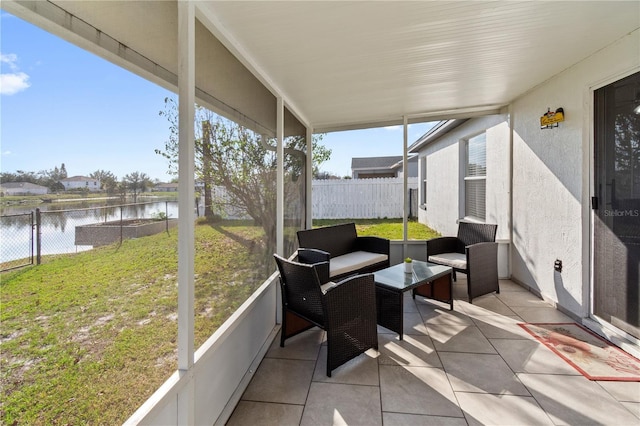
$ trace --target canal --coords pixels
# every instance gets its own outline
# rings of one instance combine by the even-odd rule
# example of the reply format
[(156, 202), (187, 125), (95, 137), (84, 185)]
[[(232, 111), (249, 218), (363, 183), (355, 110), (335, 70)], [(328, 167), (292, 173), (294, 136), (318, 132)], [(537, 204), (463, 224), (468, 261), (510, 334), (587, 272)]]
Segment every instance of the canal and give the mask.
[[(92, 246), (75, 245), (75, 226), (116, 221), (121, 219), (178, 218), (178, 204), (174, 197), (170, 199), (157, 199), (141, 203), (123, 205), (120, 200), (85, 201), (70, 203), (42, 203), (37, 206), (41, 213), (41, 225), (40, 229), (41, 241), (41, 255), (46, 255), (66, 253), (74, 253), (92, 249)], [(35, 213), (36, 207), (12, 206), (2, 207), (0, 218), (0, 264), (29, 257), (35, 254)]]

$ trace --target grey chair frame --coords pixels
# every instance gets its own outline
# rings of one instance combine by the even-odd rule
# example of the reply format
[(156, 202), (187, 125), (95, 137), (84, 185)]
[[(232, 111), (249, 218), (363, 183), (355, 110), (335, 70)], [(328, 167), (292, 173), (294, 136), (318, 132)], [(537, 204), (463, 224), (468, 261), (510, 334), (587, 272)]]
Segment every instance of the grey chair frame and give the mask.
[(454, 268), (453, 277), (456, 281), (456, 271), (467, 274), (467, 288), (469, 303), (476, 297), (493, 292), (500, 293), (497, 264), (497, 257), (498, 245), (495, 241), (497, 230), (497, 225), (459, 221), (457, 237), (441, 237), (427, 240), (427, 259), (433, 255), (448, 253), (460, 253), (466, 255), (466, 269)]
[(327, 362), (326, 373), (329, 378), (333, 370), (371, 348), (378, 350), (375, 282), (373, 274), (357, 275), (331, 285), (324, 291), (320, 285), (329, 283), (329, 262), (321, 262), (313, 264), (300, 263), (274, 254), (280, 275), (280, 280), (282, 299), (282, 324), (280, 346), (284, 347), (286, 339), (315, 326), (325, 329), (327, 336)]

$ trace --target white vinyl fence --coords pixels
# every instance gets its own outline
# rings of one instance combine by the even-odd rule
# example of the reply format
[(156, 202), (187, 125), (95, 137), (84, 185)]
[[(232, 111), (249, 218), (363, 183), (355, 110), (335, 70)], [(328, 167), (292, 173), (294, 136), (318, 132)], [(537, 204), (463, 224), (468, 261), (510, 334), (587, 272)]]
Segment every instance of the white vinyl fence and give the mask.
[[(312, 206), (314, 219), (360, 219), (401, 218), (403, 214), (403, 178), (381, 178), (377, 179), (359, 179), (313, 180), (312, 185)], [(248, 218), (239, 211), (226, 206), (231, 198), (223, 187), (215, 187), (212, 192), (216, 213), (227, 219), (244, 219)], [(410, 216), (417, 216), (418, 177), (412, 177), (407, 179), (410, 195)]]
[[(345, 218), (362, 219), (391, 218), (401, 218), (403, 214), (403, 178), (381, 178), (377, 179), (316, 180), (312, 181), (312, 208), (314, 219), (341, 219)], [(408, 181), (409, 190), (413, 190), (413, 215), (417, 216), (417, 202), (416, 198), (418, 185), (418, 177), (410, 177)]]

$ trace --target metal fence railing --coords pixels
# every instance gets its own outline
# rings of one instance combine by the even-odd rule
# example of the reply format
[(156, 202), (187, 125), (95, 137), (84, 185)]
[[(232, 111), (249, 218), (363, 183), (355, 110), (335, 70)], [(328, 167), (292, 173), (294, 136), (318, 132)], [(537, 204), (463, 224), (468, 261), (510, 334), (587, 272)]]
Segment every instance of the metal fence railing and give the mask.
[(3, 271), (34, 264), (34, 244), (35, 222), (34, 211), (28, 213), (0, 216), (0, 270)]
[(0, 267), (2, 271), (36, 263), (40, 265), (42, 256), (56, 254), (73, 253), (89, 250), (97, 246), (119, 242), (124, 239), (140, 237), (167, 230), (177, 224), (178, 209), (176, 200), (143, 203), (61, 210), (50, 207), (48, 210), (38, 209), (26, 214), (0, 216), (1, 247), (0, 254)]

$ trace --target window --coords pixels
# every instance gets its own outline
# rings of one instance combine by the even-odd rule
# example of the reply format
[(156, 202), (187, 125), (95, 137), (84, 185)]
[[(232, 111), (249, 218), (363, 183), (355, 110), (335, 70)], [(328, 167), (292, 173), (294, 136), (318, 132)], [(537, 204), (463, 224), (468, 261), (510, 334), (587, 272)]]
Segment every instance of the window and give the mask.
[(420, 205), (425, 206), (427, 202), (427, 177), (426, 173), (427, 169), (427, 157), (425, 156), (420, 158), (420, 171), (419, 175), (421, 182), (422, 188), (421, 186), (420, 199)]
[(486, 133), (483, 133), (468, 140), (466, 144), (466, 169), (464, 181), (465, 181), (465, 217), (471, 217), (483, 220), (486, 218)]

